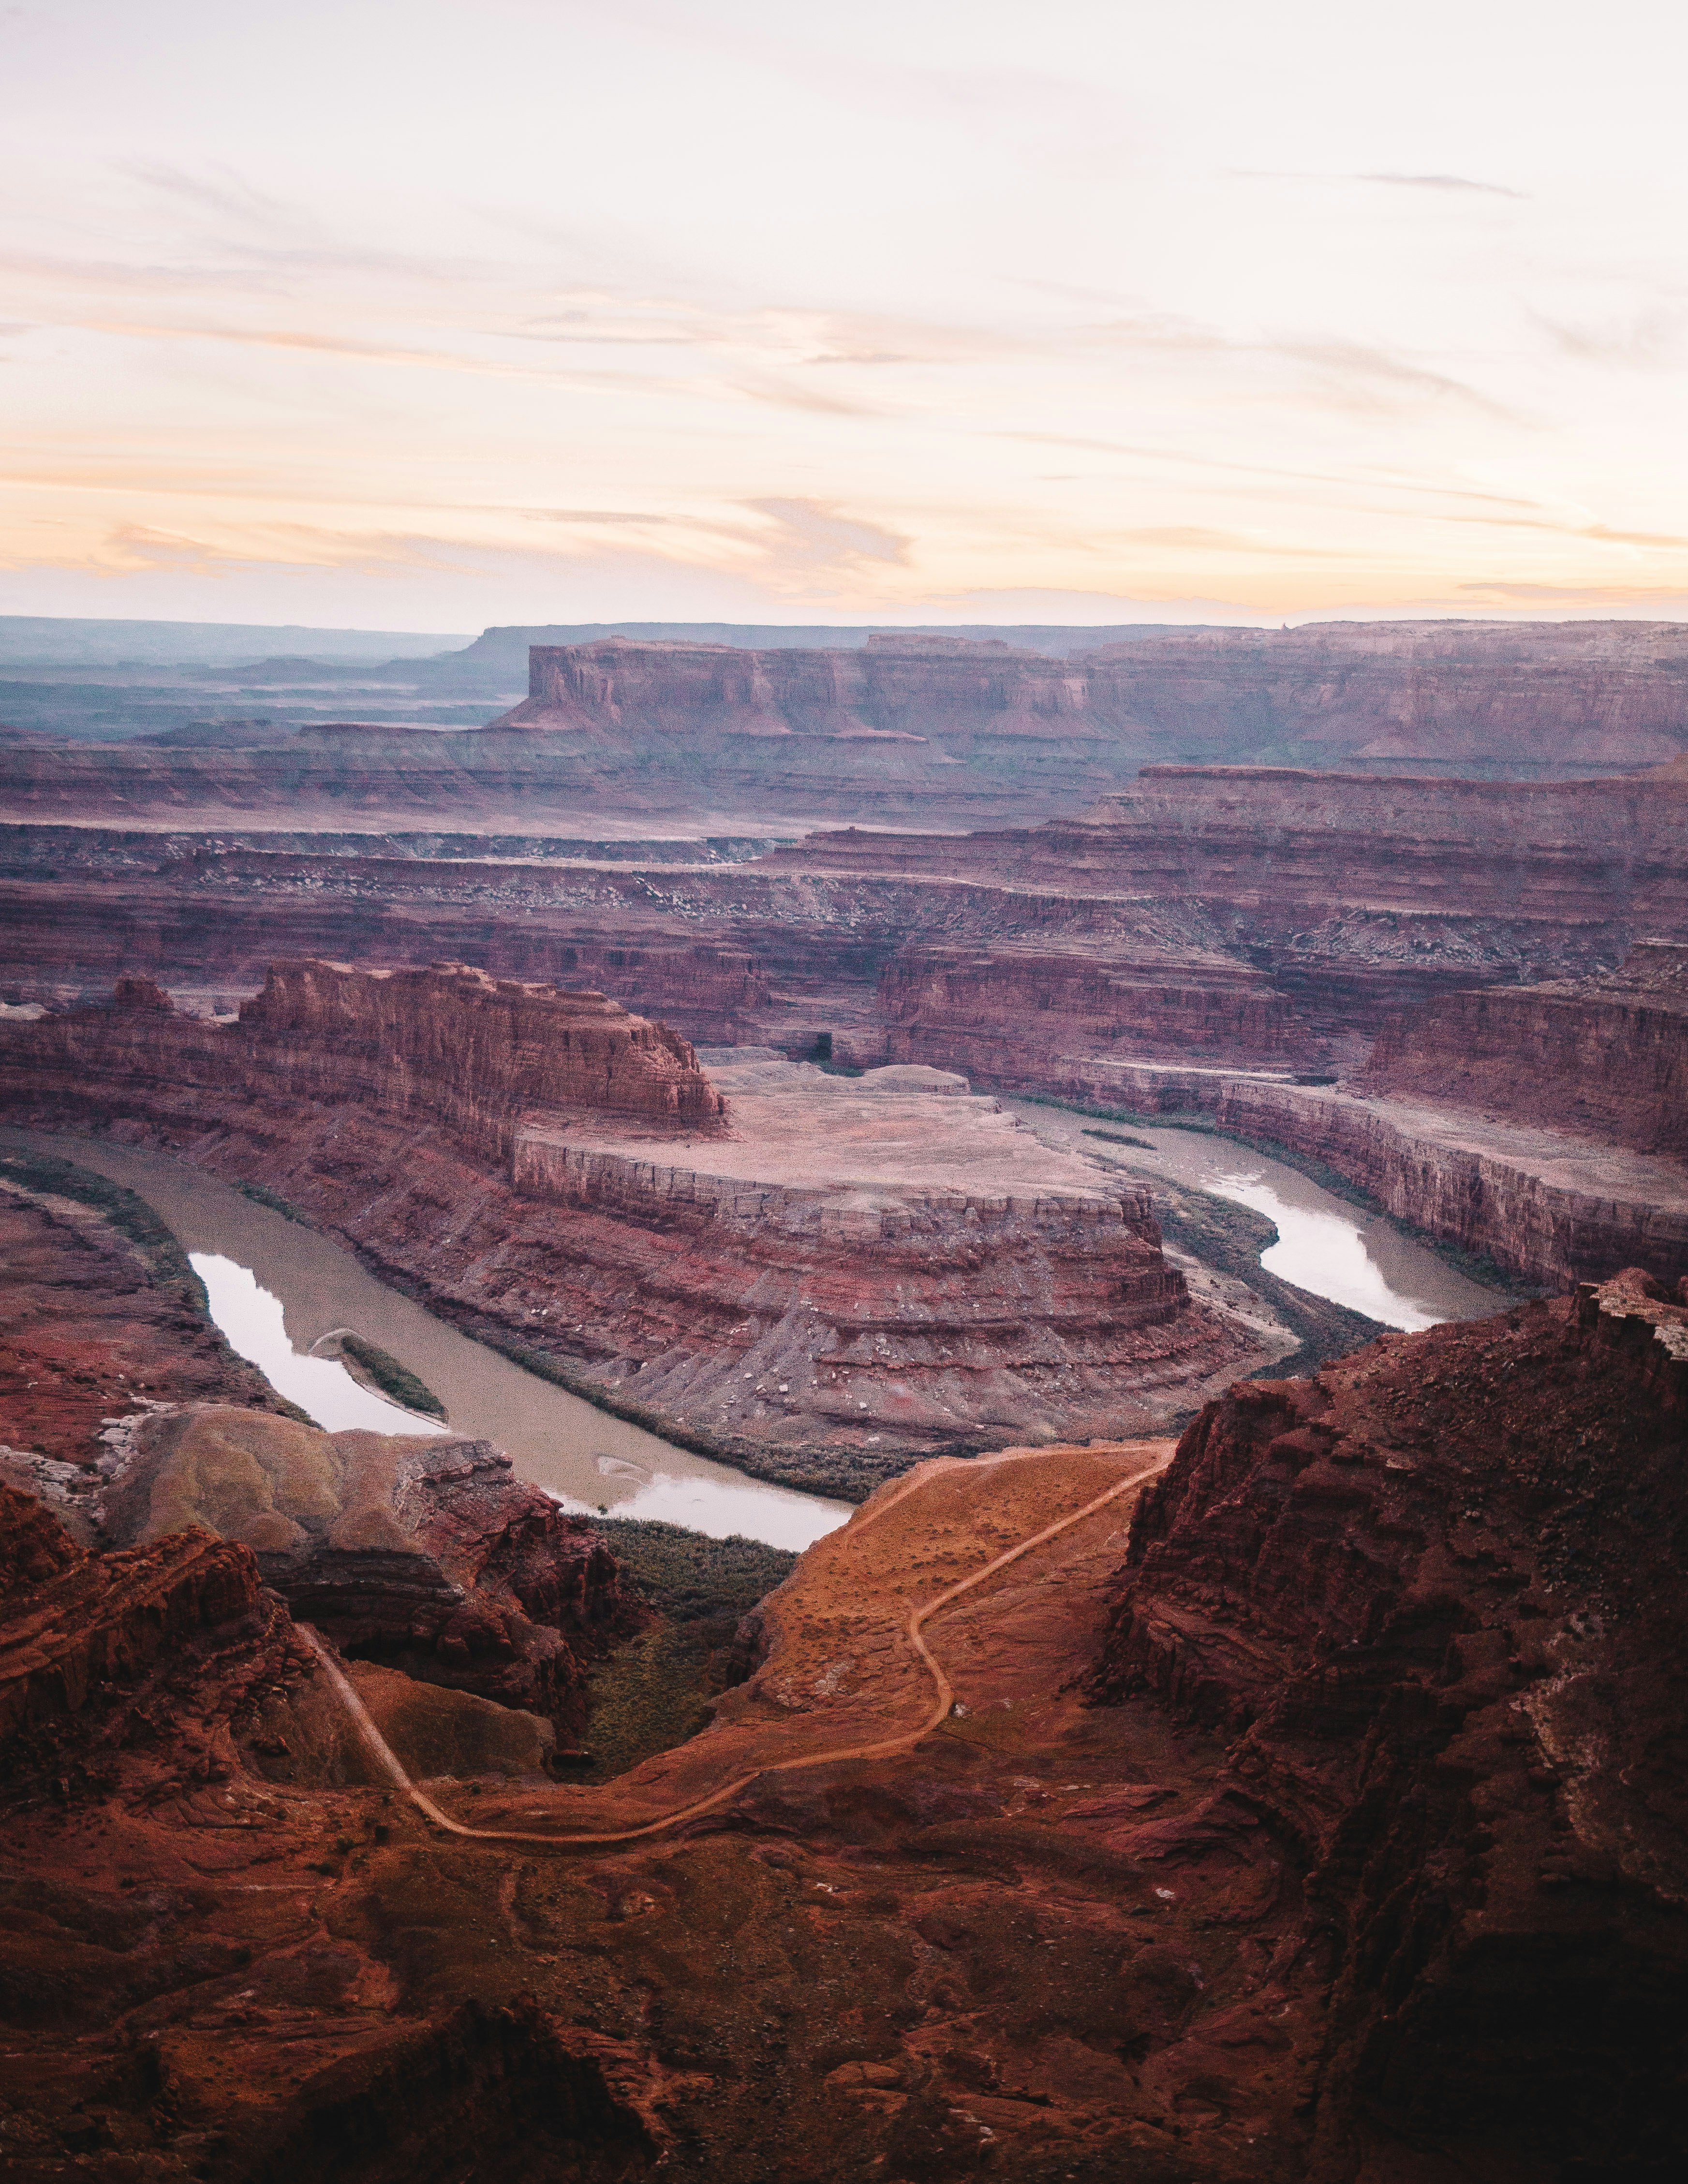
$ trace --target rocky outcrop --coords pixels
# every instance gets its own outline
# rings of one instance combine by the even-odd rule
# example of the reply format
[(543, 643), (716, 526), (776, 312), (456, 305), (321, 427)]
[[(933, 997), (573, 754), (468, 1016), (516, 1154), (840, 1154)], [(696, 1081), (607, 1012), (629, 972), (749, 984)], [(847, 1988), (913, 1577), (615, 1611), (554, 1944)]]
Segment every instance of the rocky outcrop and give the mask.
[[(1392, 1010), (1455, 990), (1583, 978), (1613, 969), (1640, 937), (1688, 935), (1688, 867), (1675, 776), (1552, 783), (1390, 779), (1280, 769), (1151, 768), (1084, 819), (968, 836), (838, 831), (746, 864), (685, 866), (500, 859), (492, 835), (482, 856), (273, 853), (171, 833), (148, 852), (134, 830), (103, 850), (52, 838), (37, 864), (0, 881), (0, 991), (16, 1000), (71, 997), (136, 968), (208, 994), (255, 983), (278, 953), (339, 956), (367, 967), (429, 962), (446, 952), (504, 977), (585, 981), (713, 1042), (791, 1044), (801, 1030), (884, 1028), (875, 983), (900, 950), (1031, 948), (1072, 958), (1075, 999), (1095, 972), (1140, 987), (1183, 961), (1189, 983), (1265, 981), (1304, 1061), (1334, 1045), (1351, 1064)], [(1187, 1034), (1181, 1010), (1164, 1027), (1174, 1050)]]
[(1291, 631), (1206, 629), (1153, 632), (1070, 660), (938, 636), (873, 636), (861, 650), (742, 649), (724, 645), (628, 642), (531, 649), (529, 699), (503, 719), (510, 726), (599, 734), (630, 729), (760, 738), (859, 738), (865, 734), (1052, 741), (1084, 739), (1129, 749), (1137, 762), (1164, 757), (1333, 764), (1358, 758), (1379, 767), (1584, 773), (1667, 762), (1684, 749), (1680, 684), (1688, 652), (1678, 625), (1492, 623), (1313, 624)]
[(529, 699), (493, 725), (496, 727), (625, 735), (635, 730), (668, 735), (924, 743), (930, 736), (1025, 739), (1104, 738), (1107, 729), (1082, 717), (1087, 710), (1084, 678), (1068, 662), (994, 641), (882, 634), (859, 649), (744, 649), (722, 644), (649, 644), (614, 638), (592, 645), (531, 648)]
[(288, 1408), (259, 1372), (233, 1353), (206, 1314), (203, 1294), (176, 1240), (134, 1195), (61, 1159), (0, 1146), (0, 1474), (10, 1467), (36, 1490), (48, 1479), (68, 1521), (98, 1482), (93, 1467), (113, 1431), (158, 1404), (214, 1400), (275, 1411)]
[(994, 1086), (1047, 1089), (1055, 1051), (1064, 1058), (1201, 1057), (1232, 1064), (1318, 1065), (1324, 1046), (1266, 972), (1215, 953), (1161, 956), (1116, 944), (1074, 939), (1061, 944), (1005, 944), (982, 950), (908, 944), (880, 975), (878, 997), (888, 1056), (958, 1067)]
[(394, 1663), (414, 1676), (547, 1717), (573, 1742), (585, 1723), (587, 1666), (641, 1619), (621, 1591), (616, 1564), (588, 1522), (564, 1515), (549, 1496), (515, 1479), (510, 1459), (485, 1442), (323, 1430), (245, 1410), (200, 1406), (153, 1415), (140, 1430), (129, 1461), (106, 1490), (103, 1521), (115, 1541), (142, 1546), (198, 1524), (253, 1552), (265, 1581), (349, 1656)]
[(75, 1102), (95, 1083), (125, 1087), (131, 1112), (198, 1088), (214, 1092), (242, 1078), (270, 1097), (358, 1106), (373, 1112), (440, 1121), (478, 1155), (507, 1160), (521, 1117), (530, 1111), (593, 1112), (623, 1117), (659, 1134), (720, 1128), (722, 1105), (684, 1039), (598, 995), (497, 979), (460, 964), (437, 965), (426, 972), (365, 972), (328, 962), (274, 965), (261, 991), (229, 1026), (172, 1013), (169, 999), (149, 978), (121, 979), (109, 1005), (10, 1026), (0, 1062), (14, 1095)]
[(1534, 2159), (1542, 2175), (1650, 2175), (1678, 2142), (1674, 2082), (1688, 2009), (1688, 1818), (1679, 1751), (1688, 1634), (1676, 1564), (1688, 1523), (1682, 1441), (1688, 1423), (1688, 1312), (1637, 1273), (1563, 1301), (1379, 1343), (1309, 1380), (1237, 1386), (1187, 1429), (1173, 1466), (1140, 1503), (1095, 1687), (1104, 1701), (1142, 1691), (1231, 1741), (1219, 1793), (1298, 1843), (1309, 1864), (1310, 1920), (1334, 1949), (1331, 2031), (1312, 2177), (1364, 2175), (1379, 2131), (1434, 2143), (1468, 2163)]
[(695, 1131), (721, 1125), (723, 1103), (702, 1072), (689, 1045), (665, 1026), (635, 1017), (606, 997), (493, 978), (465, 965), (440, 964), (424, 972), (368, 973), (336, 964), (307, 963), (273, 966), (261, 993), (242, 1010), (239, 1031), (278, 1089), (314, 1099), (349, 1100), (375, 1111), (437, 1115), (488, 1156), (507, 1157), (519, 1117), (533, 1109), (623, 1116), (658, 1129)]
[(1359, 1186), (1390, 1213), (1461, 1249), (1490, 1259), (1534, 1284), (1556, 1288), (1581, 1279), (1604, 1279), (1632, 1262), (1670, 1282), (1688, 1270), (1688, 1167), (1674, 1156), (1635, 1154), (1568, 1130), (1493, 1121), (1472, 1110), (1301, 1085), (1206, 1067), (1078, 1058), (1052, 1065), (1053, 1089), (1064, 1099), (1143, 1114), (1204, 1116), (1242, 1140), (1284, 1148)]
[(1290, 631), (1164, 630), (1066, 656), (955, 636), (881, 632), (863, 646), (817, 649), (626, 640), (532, 648), (528, 698), (486, 729), (440, 733), (345, 721), (277, 732), (272, 746), (0, 744), (0, 819), (180, 820), (190, 810), (226, 833), (267, 818), (382, 833), (478, 825), (515, 837), (546, 827), (579, 835), (594, 815), (712, 832), (728, 823), (780, 834), (830, 819), (894, 827), (1006, 825), (1079, 810), (1158, 762), (1309, 766), (1367, 771), (1568, 779), (1673, 762), (1684, 749), (1682, 630), (1674, 624), (1331, 624)]
[(226, 1741), (228, 1716), (256, 1686), (283, 1672), (292, 1640), (285, 1618), (264, 1592), (253, 1553), (195, 1527), (128, 1552), (95, 1557), (77, 1546), (36, 1499), (0, 1480), (0, 1780), (11, 1782), (55, 1764), (61, 1748), (73, 1752), (80, 1741), (78, 1716), (106, 1713), (157, 1667), (178, 1663), (206, 1634), (220, 1633), (237, 1658), (239, 1673), (228, 1677), (224, 1703), (212, 1721), (184, 1724), (178, 1741), (209, 1766), (208, 1742)]
[(1679, 943), (1651, 942), (1636, 948), (1619, 971), (1586, 981), (1451, 994), (1391, 1018), (1384, 1027), (1358, 1084), (1364, 1089), (1412, 1100), (1431, 1099), (1507, 1119), (1583, 1131), (1592, 1139), (1650, 1153), (1688, 1155), (1688, 949)]

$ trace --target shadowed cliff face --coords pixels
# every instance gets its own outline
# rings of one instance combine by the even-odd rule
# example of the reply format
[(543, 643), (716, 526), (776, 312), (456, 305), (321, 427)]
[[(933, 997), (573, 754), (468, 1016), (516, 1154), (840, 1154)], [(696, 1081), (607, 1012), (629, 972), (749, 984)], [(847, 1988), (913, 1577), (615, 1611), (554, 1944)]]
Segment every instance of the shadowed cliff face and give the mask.
[(242, 1010), (239, 1031), (265, 1053), (270, 1071), (288, 1087), (398, 1112), (426, 1111), (447, 1116), (486, 1150), (507, 1154), (515, 1119), (528, 1108), (587, 1109), (681, 1131), (720, 1126), (724, 1104), (701, 1071), (690, 1045), (664, 1025), (646, 1022), (597, 993), (573, 993), (493, 978), (465, 965), (441, 964), (425, 972), (367, 973), (341, 966), (314, 963), (274, 966), (259, 995)]
[(621, 1592), (616, 1565), (586, 1519), (565, 1516), (548, 1495), (514, 1479), (510, 1459), (486, 1442), (410, 1439), (355, 1431), (329, 1435), (310, 1425), (231, 1407), (196, 1404), (153, 1414), (143, 1422), (103, 1498), (105, 1539), (139, 1546), (197, 1524), (252, 1550), (264, 1577), (301, 1618), (322, 1630), (350, 1656), (399, 1663), (409, 1675), (549, 1719), (566, 1742), (576, 1741), (585, 1723), (587, 1665), (643, 1619)]
[(1309, 1380), (1240, 1386), (1201, 1415), (1139, 1508), (1095, 1687), (1105, 1699), (1144, 1692), (1231, 1739), (1226, 1774), (1234, 1794), (1305, 1847), (1315, 1916), (1339, 1942), (1316, 2176), (1345, 2176), (1382, 2127), (1473, 2164), (1520, 2159), (1529, 2177), (1650, 2176), (1679, 2145), (1680, 2046), (1688, 2018), (1688, 1808), (1680, 1689), (1688, 1658), (1680, 1559), (1688, 1539), (1683, 1441), (1688, 1431), (1688, 1313), (1638, 1274), (1494, 1319), (1387, 1339)]

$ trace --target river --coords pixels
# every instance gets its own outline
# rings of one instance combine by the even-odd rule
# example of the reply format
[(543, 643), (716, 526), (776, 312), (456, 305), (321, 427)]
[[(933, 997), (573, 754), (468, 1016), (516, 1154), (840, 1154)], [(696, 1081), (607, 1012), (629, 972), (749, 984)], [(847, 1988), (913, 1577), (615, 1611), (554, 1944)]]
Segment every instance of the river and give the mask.
[[(543, 1488), (571, 1510), (663, 1520), (717, 1539), (736, 1534), (797, 1551), (849, 1520), (851, 1505), (757, 1481), (728, 1467), (672, 1445), (519, 1368), (382, 1284), (342, 1246), (170, 1156), (86, 1139), (8, 1132), (12, 1140), (73, 1162), (136, 1190), (179, 1237), (206, 1287), (212, 1316), (233, 1349), (259, 1368), (277, 1390), (331, 1431), (355, 1427), (389, 1433), (450, 1432), (491, 1440), (510, 1456), (517, 1475)], [(349, 1329), (393, 1354), (445, 1404), (449, 1428), (404, 1409), (356, 1380), (338, 1359), (309, 1354), (326, 1334)]]
[(1279, 1239), (1262, 1254), (1262, 1267), (1286, 1281), (1400, 1330), (1417, 1331), (1445, 1321), (1485, 1317), (1501, 1309), (1507, 1297), (1472, 1280), (1384, 1215), (1369, 1213), (1319, 1185), (1299, 1170), (1228, 1139), (1187, 1128), (1107, 1123), (1035, 1103), (1005, 1099), (1000, 1102), (1044, 1138), (1118, 1167), (1168, 1179), (1251, 1207), (1274, 1222)]

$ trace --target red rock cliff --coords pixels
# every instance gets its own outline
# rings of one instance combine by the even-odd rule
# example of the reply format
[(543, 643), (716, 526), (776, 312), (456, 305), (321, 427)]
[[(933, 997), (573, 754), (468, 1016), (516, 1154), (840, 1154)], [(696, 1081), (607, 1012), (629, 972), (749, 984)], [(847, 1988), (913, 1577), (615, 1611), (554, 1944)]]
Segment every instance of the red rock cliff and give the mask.
[(1137, 761), (1162, 758), (1436, 766), (1469, 771), (1591, 772), (1668, 762), (1684, 749), (1680, 683), (1688, 641), (1679, 625), (1590, 622), (1558, 624), (1320, 624), (1284, 632), (1228, 629), (1159, 632), (1069, 660), (955, 638), (880, 635), (861, 649), (741, 650), (724, 645), (627, 642), (531, 648), (529, 699), (504, 717), (510, 726), (603, 733), (709, 731), (749, 737), (902, 735), (1089, 739), (1128, 749)]
[(1656, 941), (1636, 949), (1619, 972), (1589, 981), (1452, 994), (1392, 1017), (1383, 1028), (1359, 1086), (1365, 1090), (1445, 1101), (1508, 1119), (1579, 1131), (1644, 1152), (1688, 1154), (1688, 947)]
[(507, 1154), (515, 1123), (526, 1109), (580, 1109), (637, 1118), (661, 1128), (693, 1129), (719, 1125), (724, 1109), (688, 1044), (663, 1025), (630, 1014), (604, 996), (493, 978), (465, 965), (440, 964), (426, 972), (367, 972), (314, 961), (273, 966), (262, 992), (241, 1011), (240, 1034), (292, 1089), (393, 1112), (431, 1111), (454, 1123), (492, 1152)]
[(1369, 2123), (1462, 2153), (1474, 2174), (1503, 2174), (1485, 2162), (1532, 2155), (1544, 2176), (1651, 2175), (1676, 2137), (1673, 2056), (1688, 2023), (1688, 1804), (1680, 1695), (1688, 1656), (1680, 1555), (1688, 1529), (1688, 1312), (1635, 1274), (1500, 1318), (1386, 1339), (1309, 1380), (1240, 1385), (1200, 1415), (1137, 1515), (1098, 1681), (1101, 1696), (1157, 1691), (1178, 1714), (1231, 1736), (1228, 1797), (1290, 1832), (1312, 1860), (1311, 1925), (1335, 1953), (1333, 2021), (1315, 2177), (1352, 2176)]
[(688, 1045), (666, 1027), (632, 1015), (604, 997), (503, 980), (459, 965), (389, 973), (310, 961), (273, 967), (262, 990), (230, 1028), (175, 1015), (150, 979), (122, 980), (111, 1004), (10, 1026), (0, 1047), (0, 1091), (37, 1106), (57, 1094), (71, 1112), (92, 1096), (102, 1112), (151, 1113), (160, 1089), (169, 1100), (194, 1086), (214, 1094), (242, 1079), (263, 1093), (443, 1123), (485, 1157), (507, 1159), (521, 1117), (532, 1109), (604, 1113), (666, 1134), (720, 1128), (724, 1107)]

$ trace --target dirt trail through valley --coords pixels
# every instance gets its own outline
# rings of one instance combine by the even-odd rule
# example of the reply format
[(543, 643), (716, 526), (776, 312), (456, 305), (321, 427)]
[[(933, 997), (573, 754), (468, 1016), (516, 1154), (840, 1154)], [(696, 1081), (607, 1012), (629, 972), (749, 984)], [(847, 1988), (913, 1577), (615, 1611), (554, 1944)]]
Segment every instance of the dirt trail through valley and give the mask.
[[(1165, 1467), (1172, 1454), (1169, 1443), (1158, 1459), (1137, 1464), (1105, 1491), (998, 1555), (978, 1569), (910, 1611), (902, 1634), (933, 1680), (935, 1696), (931, 1708), (917, 1726), (884, 1739), (827, 1747), (798, 1757), (771, 1761), (744, 1772), (715, 1791), (643, 1825), (618, 1830), (566, 1835), (472, 1828), (449, 1817), (411, 1778), (317, 1632), (309, 1625), (298, 1626), (319, 1657), (365, 1744), (383, 1774), (432, 1824), (460, 1838), (560, 1848), (623, 1843), (656, 1834), (721, 1806), (761, 1776), (860, 1759), (891, 1758), (917, 1745), (948, 1717), (955, 1698), (950, 1679), (926, 1643), (922, 1627), (939, 1612), (1031, 1552), (1089, 1518)], [(858, 1535), (914, 1495), (951, 1474), (950, 1466), (911, 1479), (854, 1521), (848, 1529)], [(975, 1459), (980, 1468), (1007, 1461), (1036, 1460), (1030, 1450), (1012, 1458)]]

